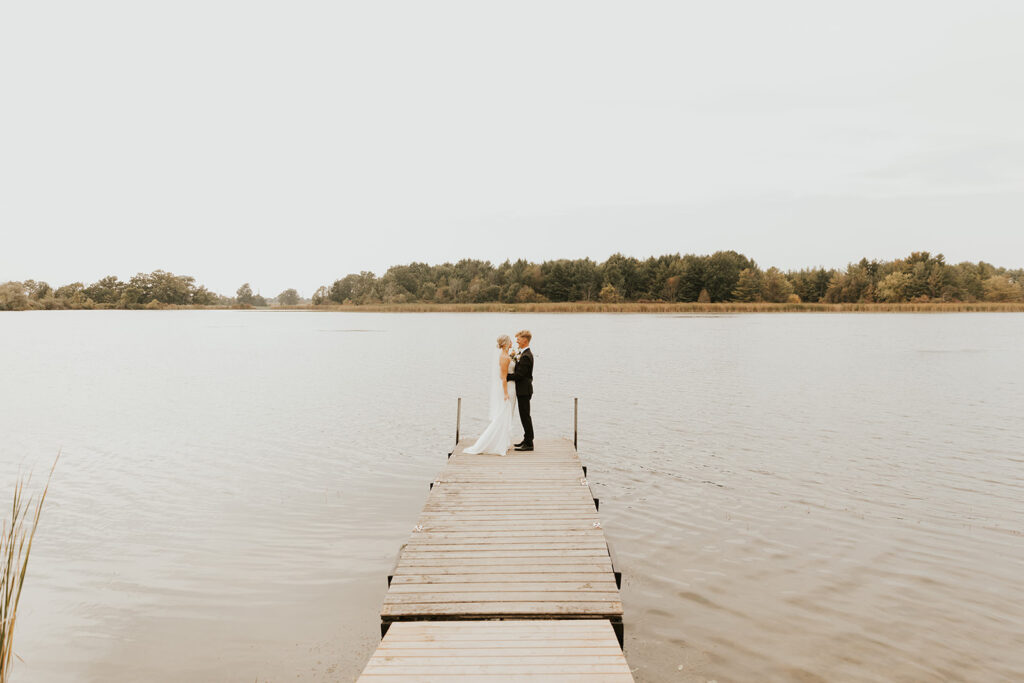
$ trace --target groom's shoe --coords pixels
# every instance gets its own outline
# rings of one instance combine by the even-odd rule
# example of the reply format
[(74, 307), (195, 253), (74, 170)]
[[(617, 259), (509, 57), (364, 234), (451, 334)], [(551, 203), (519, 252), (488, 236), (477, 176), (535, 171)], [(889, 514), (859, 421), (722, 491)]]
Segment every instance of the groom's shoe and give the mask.
[(534, 449), (533, 444), (529, 444), (524, 443), (516, 446), (514, 448), (515, 451), (533, 451)]
[(518, 448), (522, 446), (526, 444), (525, 440), (524, 440), (517, 443), (513, 445), (515, 446), (513, 447)]

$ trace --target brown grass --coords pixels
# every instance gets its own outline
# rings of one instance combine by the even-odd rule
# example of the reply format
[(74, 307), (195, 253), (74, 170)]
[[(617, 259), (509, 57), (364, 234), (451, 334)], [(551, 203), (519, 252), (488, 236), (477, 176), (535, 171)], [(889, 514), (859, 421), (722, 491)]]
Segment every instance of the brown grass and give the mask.
[[(346, 312), (383, 312), (406, 313), (431, 312), (462, 313), (502, 312), (513, 313), (648, 313), (661, 314), (684, 313), (714, 314), (757, 313), (842, 313), (846, 312), (875, 313), (1024, 312), (1024, 302), (945, 302), (923, 303), (770, 303), (756, 302), (697, 303), (633, 302), (609, 303), (589, 301), (574, 302), (508, 303), (422, 303), (343, 305), (336, 304), (316, 306), (308, 305), (259, 307), (243, 306), (169, 305), (163, 304), (132, 309), (187, 310), (313, 311)], [(97, 310), (111, 307), (97, 306)]]
[(688, 313), (717, 314), (736, 313), (819, 312), (826, 313), (852, 312), (867, 313), (935, 313), (964, 312), (1024, 312), (1024, 302), (1006, 303), (983, 302), (919, 303), (847, 303), (839, 304), (815, 303), (639, 303), (560, 302), (520, 304), (487, 303), (473, 304), (433, 304), (425, 303), (391, 304), (306, 306), (280, 307), (270, 310), (299, 310), (365, 312), (447, 312), (470, 313), (488, 312), (533, 313), (653, 313), (657, 314)]
[(10, 520), (5, 522), (0, 533), (0, 620), (0, 683), (7, 683), (11, 672), (13, 652), (13, 638), (18, 606), (27, 573), (27, 568), (34, 536), (39, 524), (42, 509), (53, 473), (59, 458), (59, 453), (52, 466), (46, 483), (33, 508), (33, 496), (25, 497), (25, 487), (31, 480), (31, 475), (27, 479), (20, 479), (15, 486)]

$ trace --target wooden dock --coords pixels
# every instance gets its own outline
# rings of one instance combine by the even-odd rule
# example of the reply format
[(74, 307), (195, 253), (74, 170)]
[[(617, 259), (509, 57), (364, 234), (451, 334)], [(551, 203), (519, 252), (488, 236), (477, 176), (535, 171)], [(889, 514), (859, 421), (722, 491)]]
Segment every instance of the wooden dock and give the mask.
[(633, 678), (609, 623), (603, 620), (531, 620), (527, 621), (434, 621), (397, 623), (391, 627), (359, 680), (368, 683), (423, 681), (461, 683), (477, 681), (581, 681), (607, 683), (632, 683)]
[(570, 440), (537, 440), (533, 453), (510, 452), (506, 457), (463, 453), (470, 441), (461, 441), (432, 485), (426, 505), (406, 544), (402, 547), (381, 612), (383, 641), (362, 675), (365, 679), (444, 680), (456, 675), (460, 681), (530, 677), (534, 680), (633, 680), (622, 654), (622, 606), (615, 572), (585, 471)]

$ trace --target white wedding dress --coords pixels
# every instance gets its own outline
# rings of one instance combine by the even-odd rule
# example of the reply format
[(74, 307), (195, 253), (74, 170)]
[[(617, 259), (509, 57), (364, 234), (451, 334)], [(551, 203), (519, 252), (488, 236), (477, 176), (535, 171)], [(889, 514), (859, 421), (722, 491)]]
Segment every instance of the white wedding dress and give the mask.
[[(514, 381), (508, 381), (509, 400), (505, 400), (502, 387), (501, 354), (500, 350), (494, 363), (489, 386), (489, 413), (490, 423), (475, 443), (463, 452), (471, 454), (492, 454), (504, 456), (514, 441), (515, 416), (516, 398)], [(508, 368), (508, 373), (512, 373), (516, 365), (513, 361)]]

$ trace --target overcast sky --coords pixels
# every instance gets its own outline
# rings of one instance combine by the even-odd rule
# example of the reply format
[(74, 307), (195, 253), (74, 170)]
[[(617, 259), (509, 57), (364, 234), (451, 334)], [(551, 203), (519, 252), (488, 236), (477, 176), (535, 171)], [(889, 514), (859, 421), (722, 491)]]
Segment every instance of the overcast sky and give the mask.
[(577, 258), (737, 249), (766, 267), (840, 266), (864, 256), (889, 259), (920, 249), (944, 253), (950, 261), (983, 260), (1018, 268), (1024, 261), (1024, 1), (760, 2), (414, 2), (9, 0), (0, 5), (0, 281), (36, 278), (55, 284), (160, 269), (191, 275), (219, 292), (231, 293), (246, 280), (268, 297), (295, 286), (303, 296), (349, 272), (415, 261)]

